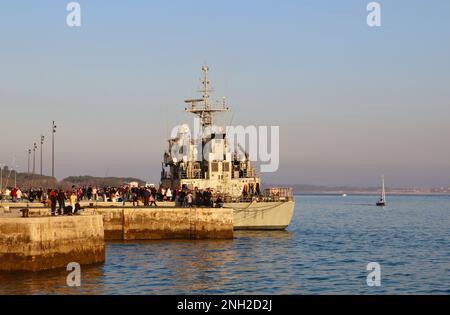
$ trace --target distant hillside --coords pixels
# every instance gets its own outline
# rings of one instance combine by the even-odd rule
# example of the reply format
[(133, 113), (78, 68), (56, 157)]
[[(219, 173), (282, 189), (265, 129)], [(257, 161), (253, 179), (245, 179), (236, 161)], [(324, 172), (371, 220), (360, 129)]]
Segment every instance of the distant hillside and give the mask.
[(2, 183), (4, 188), (9, 187), (13, 187), (16, 181), (17, 186), (24, 189), (35, 188), (48, 188), (57, 186), (58, 182), (54, 177), (48, 176), (41, 176), (36, 174), (20, 173), (16, 174), (13, 170), (11, 171), (6, 168), (3, 171), (3, 179)]
[(131, 177), (95, 177), (85, 175), (87, 176), (71, 176), (63, 179), (62, 182), (67, 185), (84, 186), (89, 186), (89, 185), (101, 187), (105, 187), (112, 186), (116, 187), (133, 182), (137, 182), (141, 185), (145, 185), (146, 182), (140, 179), (135, 178)]
[(136, 182), (140, 185), (145, 185), (146, 182), (140, 179), (129, 177), (109, 177), (79, 176), (70, 176), (58, 182), (56, 178), (49, 176), (41, 176), (37, 174), (21, 173), (17, 173), (5, 166), (2, 173), (2, 188), (12, 188), (15, 184), (22, 189), (37, 188), (68, 188), (73, 185), (82, 186), (94, 185), (100, 187), (112, 186), (117, 187), (132, 182)]

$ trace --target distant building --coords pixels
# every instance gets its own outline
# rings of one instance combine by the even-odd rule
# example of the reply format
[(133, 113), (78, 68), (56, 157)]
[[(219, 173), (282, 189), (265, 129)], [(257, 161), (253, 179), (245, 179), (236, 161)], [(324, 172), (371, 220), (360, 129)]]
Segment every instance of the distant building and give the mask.
[(139, 187), (139, 183), (135, 181), (133, 182), (129, 182), (128, 184), (131, 188), (135, 188)]

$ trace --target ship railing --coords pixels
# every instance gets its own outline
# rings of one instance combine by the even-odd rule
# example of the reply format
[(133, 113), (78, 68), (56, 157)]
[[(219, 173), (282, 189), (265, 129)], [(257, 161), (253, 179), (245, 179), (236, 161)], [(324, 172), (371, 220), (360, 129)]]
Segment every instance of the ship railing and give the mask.
[(264, 189), (263, 194), (263, 198), (267, 201), (288, 201), (293, 200), (293, 188), (291, 187), (271, 187), (273, 188)]
[(265, 189), (262, 193), (257, 195), (255, 194), (249, 194), (245, 196), (244, 195), (237, 197), (233, 197), (227, 194), (215, 194), (215, 198), (219, 195), (225, 202), (252, 202), (256, 201), (256, 202), (260, 201), (267, 202), (278, 202), (293, 201), (293, 188), (286, 188), (273, 188)]
[(179, 175), (180, 179), (201, 179), (203, 178), (201, 173), (200, 172), (198, 173), (191, 173), (193, 174), (181, 173)]

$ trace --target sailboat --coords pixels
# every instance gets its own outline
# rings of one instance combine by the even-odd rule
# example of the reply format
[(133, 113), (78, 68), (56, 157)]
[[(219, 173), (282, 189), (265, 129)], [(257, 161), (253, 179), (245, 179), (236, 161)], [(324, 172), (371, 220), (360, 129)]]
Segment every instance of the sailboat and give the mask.
[(376, 203), (376, 206), (382, 207), (386, 206), (385, 186), (384, 183), (384, 175), (382, 175), (381, 178), (382, 183), (381, 190), (380, 200)]

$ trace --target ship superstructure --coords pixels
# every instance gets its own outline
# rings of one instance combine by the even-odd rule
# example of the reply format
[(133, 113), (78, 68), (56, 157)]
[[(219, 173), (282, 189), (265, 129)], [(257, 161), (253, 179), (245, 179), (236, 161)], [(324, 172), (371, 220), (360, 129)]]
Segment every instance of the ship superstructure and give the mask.
[(202, 98), (185, 100), (187, 112), (195, 115), (199, 131), (192, 134), (190, 127), (185, 124), (178, 127), (176, 135), (169, 139), (168, 149), (164, 154), (164, 160), (162, 164), (161, 183), (163, 187), (186, 192), (193, 191), (206, 191), (216, 200), (221, 199), (223, 208), (233, 208), (233, 225), (235, 229), (265, 229), (276, 230), (285, 229), (291, 222), (294, 212), (295, 205), (292, 188), (271, 188), (260, 191), (260, 179), (247, 152), (237, 143), (235, 148), (230, 139), (233, 135), (228, 135), (226, 129), (222, 126), (216, 125), (214, 120), (216, 114), (228, 112), (229, 110), (224, 100), (220, 106), (210, 103), (210, 83), (208, 77), (209, 68), (206, 66), (202, 68), (203, 73), (202, 86)]
[(169, 149), (165, 152), (161, 180), (162, 185), (174, 189), (178, 187), (185, 187), (189, 189), (210, 189), (215, 193), (234, 199), (250, 194), (260, 194), (260, 180), (246, 152), (237, 148), (231, 148), (227, 138), (225, 128), (214, 124), (214, 115), (230, 111), (224, 100), (220, 106), (210, 103), (210, 82), (208, 76), (209, 67), (202, 67), (203, 74), (202, 85), (202, 98), (185, 100), (188, 107), (184, 110), (197, 116), (201, 125), (201, 133), (197, 138), (193, 138), (189, 126), (185, 125), (180, 126), (176, 137), (169, 140)]

